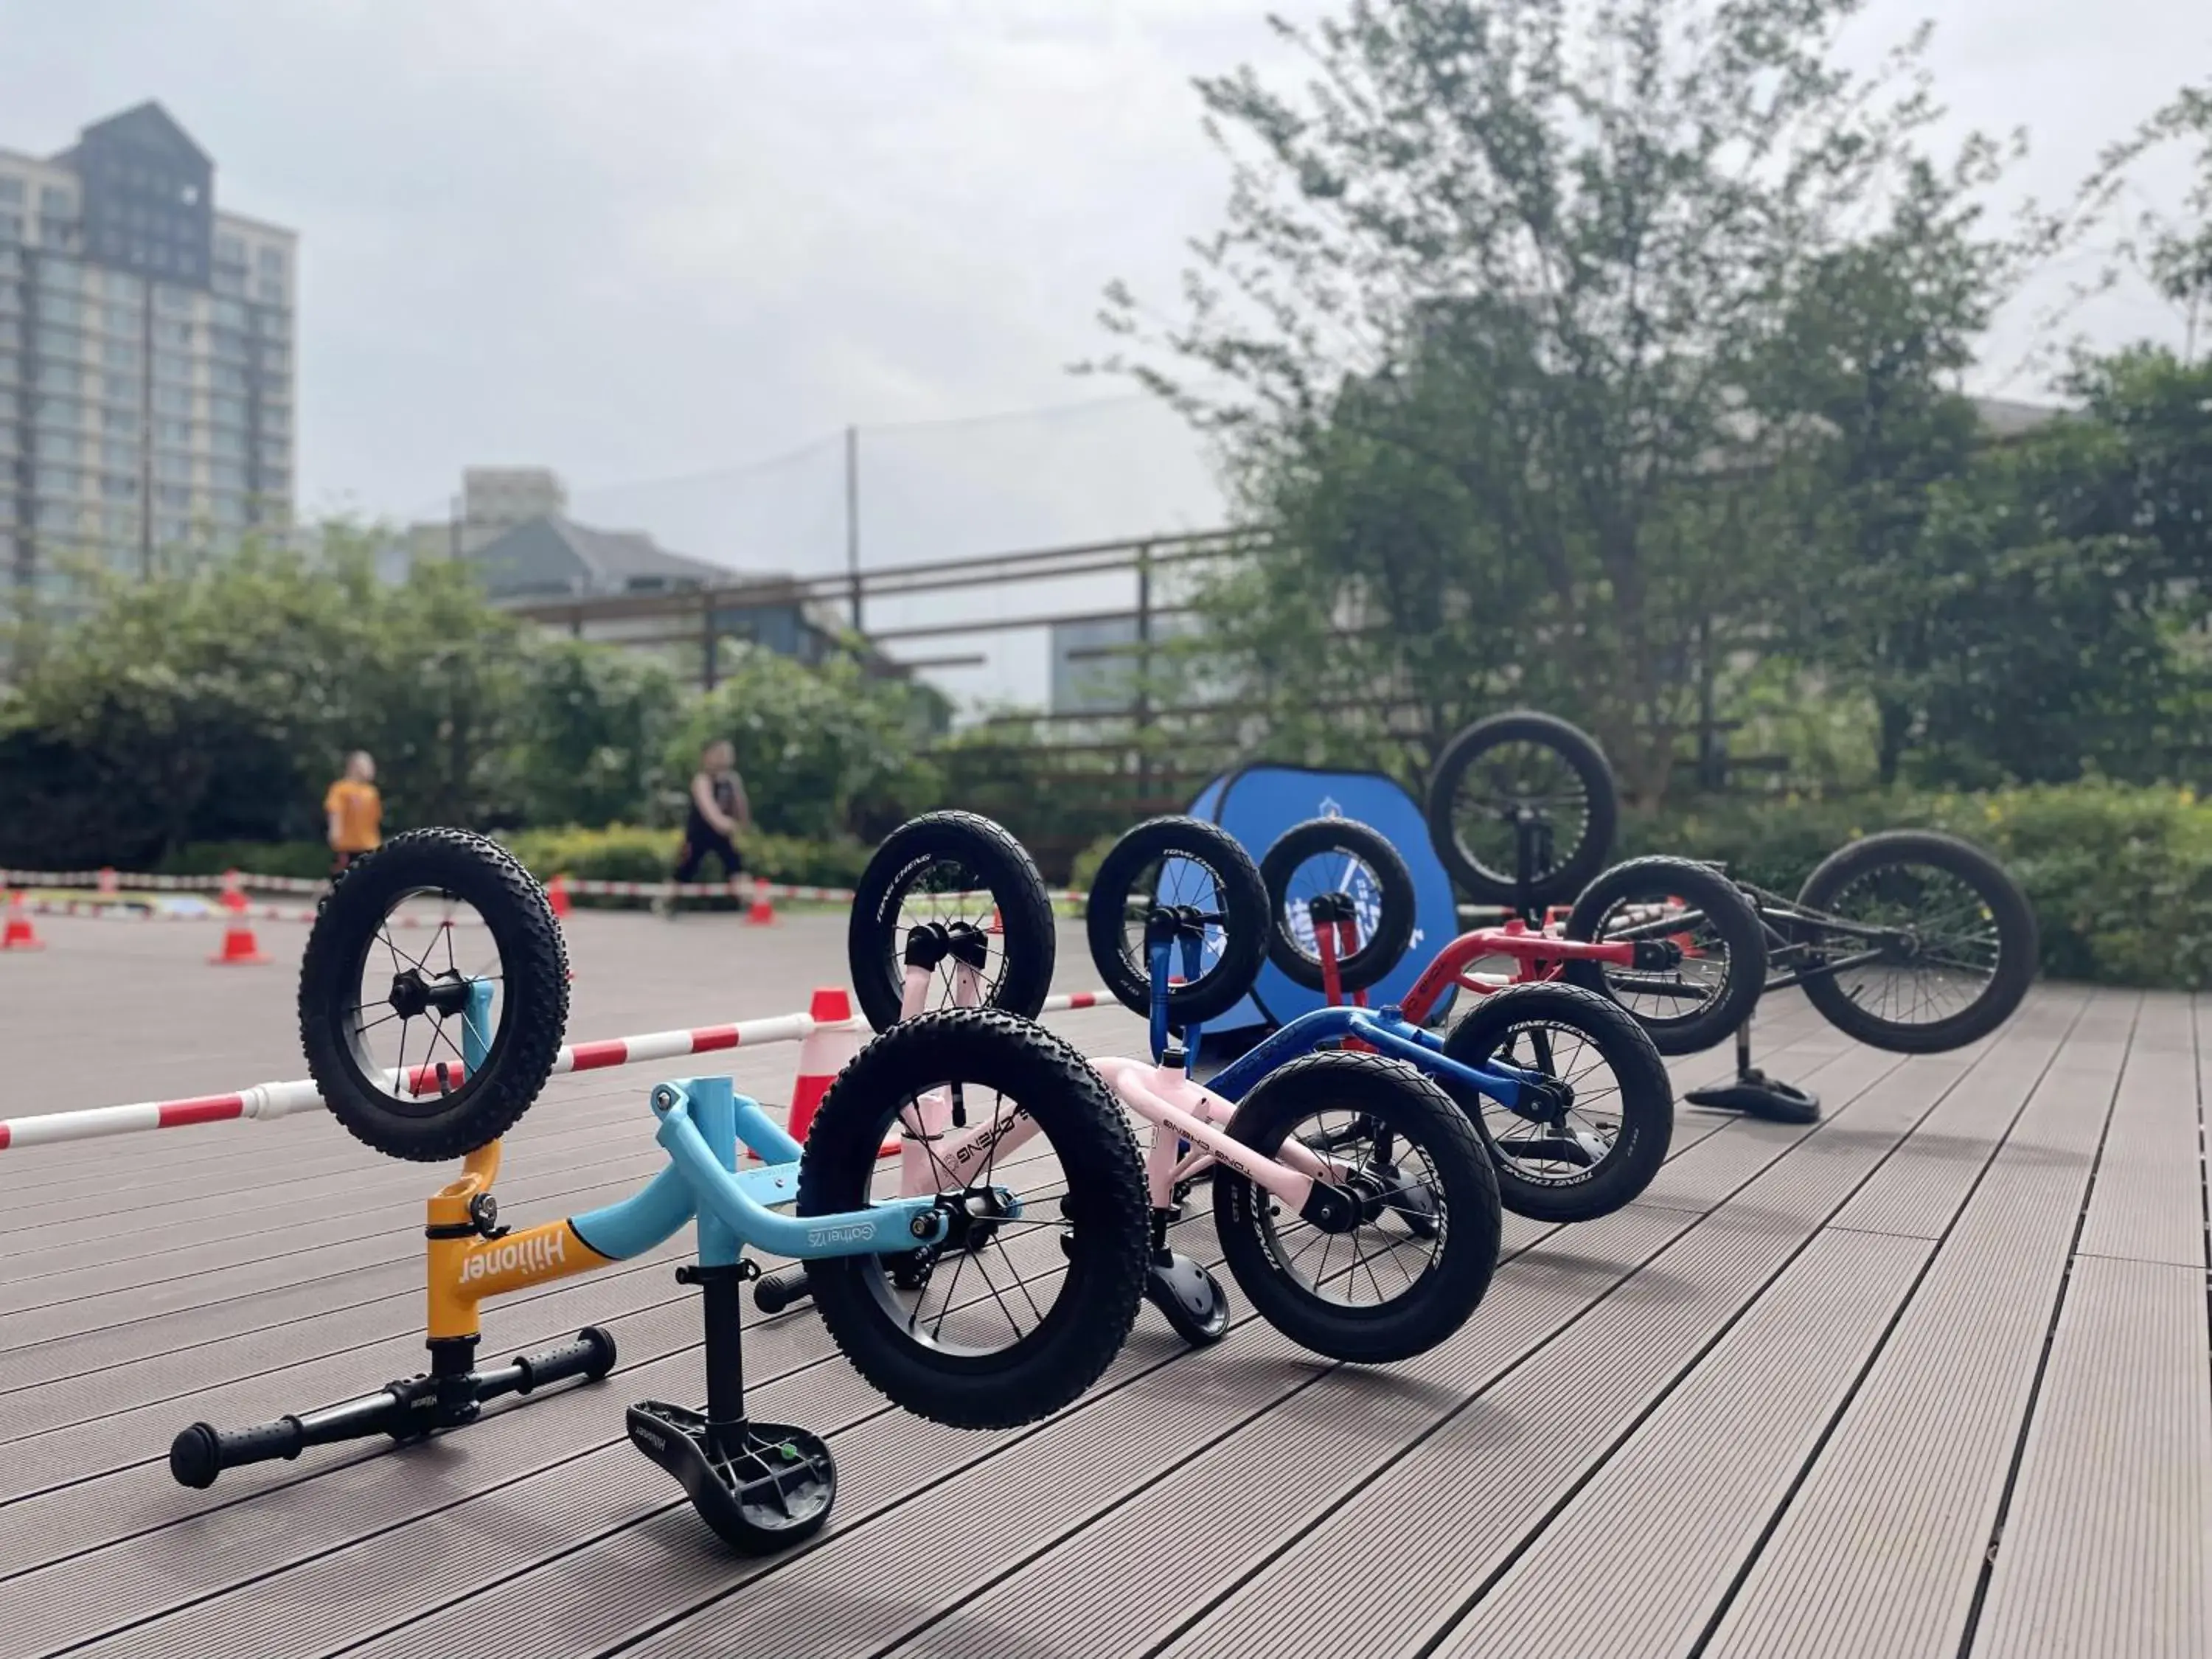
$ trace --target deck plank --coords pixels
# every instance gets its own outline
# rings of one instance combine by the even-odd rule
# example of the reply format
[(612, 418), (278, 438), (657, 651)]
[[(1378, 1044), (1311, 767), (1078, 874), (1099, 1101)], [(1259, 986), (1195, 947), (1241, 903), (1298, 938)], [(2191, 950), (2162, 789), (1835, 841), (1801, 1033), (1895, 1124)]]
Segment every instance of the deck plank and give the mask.
[(2075, 1261), (1972, 1652), (1999, 1659), (2202, 1659), (2212, 1646), (2212, 1391), (2207, 1386), (2207, 1358), (2212, 1349), (2203, 1273), (2162, 1263), (2082, 1255)]
[(2112, 1113), (1975, 1638), (1976, 1655), (2078, 1659), (2172, 1659), (2212, 1652), (2212, 1332), (2206, 1297), (2197, 1030), (2186, 998), (2147, 998)]
[(1842, 1659), (1844, 1655), (1954, 1656), (1965, 1633), (2051, 1315), (2126, 1050), (2136, 999), (2100, 996), (2061, 1051), (1998, 1148), (1897, 1327), (1704, 1650), (1709, 1659)]
[[(1316, 1605), (1361, 1605), (1364, 1654), (1416, 1653), (1509, 1559), (1570, 1489), (1588, 1475), (1804, 1249), (1820, 1225), (1958, 1079), (1948, 1074), (1871, 1091), (1800, 1139), (1776, 1163), (1695, 1224), (1562, 1338), (1480, 1397), (1479, 1407), (1426, 1440), (1224, 1598), (1163, 1652), (1264, 1656), (1292, 1650)], [(1387, 1567), (1394, 1588), (1383, 1598), (1365, 1594)], [(1419, 1530), (1403, 1524), (1408, 1514), (1424, 1517)], [(1877, 1078), (1885, 1070), (1871, 1054), (1867, 1067)]]
[[(1510, 1653), (1533, 1659), (1655, 1659), (1691, 1653), (1739, 1563), (1746, 1559), (1935, 1247), (1929, 1241), (1831, 1230), (1821, 1231), (1691, 1374), (1431, 1650), (1440, 1659)], [(1561, 1587), (1601, 1573), (1604, 1594), (1561, 1595)]]

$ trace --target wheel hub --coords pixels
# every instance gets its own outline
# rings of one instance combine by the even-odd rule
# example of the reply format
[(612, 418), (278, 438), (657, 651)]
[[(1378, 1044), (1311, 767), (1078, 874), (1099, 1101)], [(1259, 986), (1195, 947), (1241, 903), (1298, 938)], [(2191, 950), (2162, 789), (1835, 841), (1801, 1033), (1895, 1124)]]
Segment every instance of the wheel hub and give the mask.
[(1147, 945), (1182, 938), (1203, 939), (1208, 925), (1206, 913), (1194, 904), (1156, 905), (1147, 913), (1146, 935)]
[(994, 1188), (984, 1190), (968, 1190), (957, 1194), (939, 1194), (936, 1207), (945, 1218), (945, 1236), (934, 1246), (924, 1248), (937, 1255), (953, 1250), (975, 1250), (988, 1243), (1000, 1222), (1018, 1213), (1018, 1208), (1002, 1189)]
[(980, 973), (988, 966), (990, 949), (988, 934), (968, 921), (918, 923), (908, 929), (902, 959), (905, 966), (933, 970), (948, 957)]
[(1533, 1097), (1528, 1103), (1529, 1115), (1561, 1124), (1574, 1108), (1576, 1097), (1573, 1085), (1564, 1079), (1547, 1076), (1539, 1082), (1526, 1086)]
[(445, 972), (426, 979), (419, 969), (410, 967), (394, 976), (388, 1000), (390, 1006), (404, 1019), (412, 1019), (434, 1008), (441, 1016), (461, 1013), (466, 1007), (470, 988), (467, 981)]
[(1321, 1232), (1340, 1235), (1350, 1231), (1361, 1224), (1366, 1210), (1364, 1198), (1355, 1188), (1316, 1182), (1301, 1212), (1302, 1218)]
[(1347, 1176), (1343, 1184), (1356, 1212), (1356, 1223), (1372, 1224), (1379, 1218), (1384, 1207), (1385, 1195), (1398, 1184), (1397, 1172), (1391, 1165), (1376, 1166), (1371, 1164), (1362, 1166)]

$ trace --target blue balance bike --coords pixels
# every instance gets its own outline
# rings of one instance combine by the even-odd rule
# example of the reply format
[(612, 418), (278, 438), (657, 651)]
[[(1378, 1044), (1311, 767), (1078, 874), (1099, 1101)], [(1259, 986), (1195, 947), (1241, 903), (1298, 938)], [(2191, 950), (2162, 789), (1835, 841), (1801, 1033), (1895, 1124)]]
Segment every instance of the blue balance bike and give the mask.
[[(1481, 1022), (1475, 1043), (1419, 1028), (1394, 1007), (1328, 1006), (1294, 1018), (1189, 1091), (1211, 1098), (1233, 1139), (1273, 1119), (1275, 1096), (1321, 1066), (1376, 1055), (1425, 1080), (1457, 1108), (1453, 1115), (1490, 1152), (1487, 1174), (1494, 1205), (1504, 1161), (1488, 1116), (1541, 1127), (1547, 1155), (1532, 1154), (1526, 1137), (1511, 1139), (1517, 1210), (1536, 1211), (1527, 1175), (1540, 1160), (1551, 1177), (1542, 1194), (1548, 1220), (1577, 1219), (1619, 1207), (1640, 1191), (1663, 1158), (1672, 1117), (1671, 1088), (1649, 1036), (1616, 1006), (1577, 988), (1540, 984), (1496, 993), (1461, 1023)], [(1089, 895), (1086, 925), (1092, 961), (1119, 1001), (1149, 1018), (1156, 1066), (1191, 1077), (1202, 1021), (1228, 1011), (1249, 987), (1261, 953), (1290, 932), (1249, 854), (1223, 829), (1185, 817), (1139, 824), (1108, 852)], [(1280, 1251), (1238, 1248), (1231, 1239), (1257, 1231), (1256, 1210), (1282, 1207), (1279, 1191), (1263, 1204), (1250, 1181), (1182, 1123), (1164, 1193), (1159, 1140), (1148, 1164), (1155, 1217), (1152, 1299), (1190, 1340), (1210, 1340), (1224, 1326), (1219, 1287), (1195, 1263), (1164, 1253), (1164, 1218), (1178, 1213), (1196, 1180), (1210, 1176), (1225, 1256), (1241, 1286), (1264, 1308), (1275, 1299)], [(1395, 1194), (1396, 1221), (1419, 1237), (1442, 1231), (1433, 1211), (1444, 1189), (1433, 1177), (1408, 1182), (1404, 1135), (1357, 1111), (1315, 1125), (1305, 1144), (1339, 1163), (1352, 1153), (1369, 1179)], [(1376, 950), (1358, 939), (1363, 907), (1347, 891), (1330, 889), (1305, 898), (1304, 938), (1316, 939), (1328, 975), (1348, 969), (1343, 988), (1355, 992), (1388, 975), (1409, 939), (1402, 932)], [(1096, 1061), (1126, 1105), (1131, 1103), (1127, 1062)], [(1547, 1038), (1519, 1057), (1513, 1038), (1533, 1030)], [(1177, 1309), (1162, 1290), (1181, 1291)]]

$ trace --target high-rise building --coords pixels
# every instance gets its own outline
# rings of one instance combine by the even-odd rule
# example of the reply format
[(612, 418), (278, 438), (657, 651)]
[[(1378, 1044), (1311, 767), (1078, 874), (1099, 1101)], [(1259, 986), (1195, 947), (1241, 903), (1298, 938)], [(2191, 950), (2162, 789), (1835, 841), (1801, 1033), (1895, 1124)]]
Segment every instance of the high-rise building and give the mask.
[(67, 609), (70, 556), (89, 554), (121, 573), (143, 573), (170, 547), (225, 546), (252, 528), (289, 526), (294, 501), (295, 233), (215, 208), (214, 162), (160, 106), (150, 101), (83, 129), (76, 145), (46, 160), (0, 149), (0, 588), (29, 589), (44, 608)]

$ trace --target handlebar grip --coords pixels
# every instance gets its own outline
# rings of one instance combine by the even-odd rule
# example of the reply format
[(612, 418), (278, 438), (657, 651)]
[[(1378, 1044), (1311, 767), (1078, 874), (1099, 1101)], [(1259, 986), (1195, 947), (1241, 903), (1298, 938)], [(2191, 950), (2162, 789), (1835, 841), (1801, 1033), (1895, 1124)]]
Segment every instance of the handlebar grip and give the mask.
[(296, 1458), (307, 1443), (298, 1418), (290, 1416), (234, 1431), (219, 1430), (204, 1422), (196, 1422), (179, 1432), (173, 1442), (168, 1460), (174, 1479), (185, 1486), (203, 1489), (211, 1486), (222, 1470), (260, 1462)]
[(774, 1316), (811, 1296), (811, 1285), (804, 1265), (786, 1269), (780, 1273), (765, 1274), (756, 1283), (754, 1297), (757, 1308), (764, 1314)]
[(510, 1363), (521, 1375), (517, 1392), (526, 1394), (569, 1376), (582, 1376), (595, 1381), (604, 1377), (613, 1369), (617, 1355), (612, 1335), (597, 1327), (587, 1327), (564, 1342), (527, 1354), (515, 1357)]

